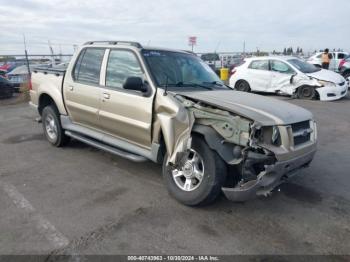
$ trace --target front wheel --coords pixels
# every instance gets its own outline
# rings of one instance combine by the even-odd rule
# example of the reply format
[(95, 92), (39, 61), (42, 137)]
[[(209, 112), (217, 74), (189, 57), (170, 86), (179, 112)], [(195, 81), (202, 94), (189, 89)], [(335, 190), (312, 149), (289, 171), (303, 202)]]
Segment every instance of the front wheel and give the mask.
[(298, 98), (303, 99), (310, 100), (314, 98), (316, 93), (315, 88), (310, 86), (303, 86), (298, 89)]
[(43, 130), (48, 141), (53, 145), (57, 147), (59, 147), (63, 146), (69, 141), (69, 137), (66, 136), (60, 122), (58, 110), (52, 105), (45, 107), (42, 112), (42, 120)]
[(169, 192), (174, 198), (185, 205), (192, 206), (204, 205), (209, 204), (215, 200), (221, 192), (221, 188), (226, 178), (226, 166), (223, 160), (219, 157), (217, 153), (209, 148), (205, 141), (199, 137), (194, 136), (192, 142), (192, 146), (181, 158), (176, 166), (167, 165), (168, 156), (165, 156), (163, 164), (163, 176)]

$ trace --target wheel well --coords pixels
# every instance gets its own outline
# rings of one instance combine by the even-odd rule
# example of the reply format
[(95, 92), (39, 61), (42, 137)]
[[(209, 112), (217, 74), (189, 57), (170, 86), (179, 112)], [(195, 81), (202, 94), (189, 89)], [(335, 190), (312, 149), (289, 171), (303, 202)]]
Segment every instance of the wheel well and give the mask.
[(159, 137), (158, 142), (159, 140), (159, 145), (160, 145), (157, 157), (157, 163), (163, 163), (164, 158), (167, 151), (167, 150), (163, 134), (162, 130), (160, 130)]
[(250, 86), (249, 83), (245, 80), (241, 79), (239, 80), (235, 83), (235, 88), (242, 82), (246, 82), (250, 88)]
[(39, 98), (39, 103), (38, 110), (40, 115), (41, 115), (44, 108), (49, 105), (54, 105), (57, 109), (57, 107), (54, 101), (51, 96), (50, 96), (47, 94), (42, 94)]

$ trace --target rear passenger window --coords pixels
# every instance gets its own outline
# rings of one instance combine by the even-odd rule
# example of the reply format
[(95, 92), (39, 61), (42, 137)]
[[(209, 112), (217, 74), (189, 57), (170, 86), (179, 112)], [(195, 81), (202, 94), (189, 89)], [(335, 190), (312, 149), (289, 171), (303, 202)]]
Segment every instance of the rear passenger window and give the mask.
[(106, 73), (106, 86), (109, 87), (121, 89), (123, 88), (123, 85), (128, 77), (143, 77), (143, 72), (136, 56), (132, 52), (123, 50), (111, 50), (108, 61)]
[(249, 66), (250, 69), (263, 70), (269, 70), (269, 65), (268, 60), (255, 60), (254, 62), (253, 60)]
[(345, 58), (345, 54), (343, 53), (338, 53), (338, 59), (344, 59)]
[(84, 50), (86, 51), (81, 52), (74, 69), (73, 77), (75, 81), (98, 85), (100, 80), (100, 73), (101, 65), (103, 58), (105, 50), (103, 49), (92, 48), (88, 48)]

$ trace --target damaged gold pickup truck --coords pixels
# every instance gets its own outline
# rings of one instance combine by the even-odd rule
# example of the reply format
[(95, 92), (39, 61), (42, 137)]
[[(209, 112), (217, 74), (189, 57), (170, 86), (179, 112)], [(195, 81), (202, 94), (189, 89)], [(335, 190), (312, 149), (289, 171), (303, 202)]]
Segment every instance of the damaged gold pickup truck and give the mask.
[(134, 161), (140, 162), (150, 160), (163, 165), (163, 174), (165, 183), (171, 195), (183, 204), (192, 206), (207, 204), (215, 200), (222, 191), (228, 199), (235, 201), (245, 201), (257, 195), (267, 195), (277, 186), (287, 180), (301, 169), (308, 166), (315, 154), (317, 136), (316, 125), (310, 112), (292, 104), (261, 96), (232, 90), (225, 86), (210, 68), (194, 54), (188, 52), (146, 47), (142, 47), (139, 43), (118, 41), (99, 41), (85, 43), (74, 56), (66, 69), (36, 69), (32, 74), (31, 104), (36, 108), (41, 116), (44, 133), (51, 144), (58, 147), (65, 145), (71, 137), (95, 147)]

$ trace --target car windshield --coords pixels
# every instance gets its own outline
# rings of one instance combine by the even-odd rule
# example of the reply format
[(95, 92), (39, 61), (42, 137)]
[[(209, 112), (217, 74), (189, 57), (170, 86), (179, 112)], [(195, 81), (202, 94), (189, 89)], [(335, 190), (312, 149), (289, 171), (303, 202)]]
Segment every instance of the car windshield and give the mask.
[(300, 71), (304, 73), (312, 73), (320, 71), (321, 69), (313, 65), (303, 61), (299, 59), (289, 59), (288, 62), (298, 69)]
[(150, 50), (144, 50), (143, 55), (150, 69), (152, 75), (159, 87), (174, 87), (184, 89), (200, 88), (205, 90), (218, 89), (228, 89), (209, 66), (200, 59), (194, 55), (185, 53), (168, 51)]
[(201, 59), (204, 61), (219, 61), (220, 59), (218, 54), (214, 53), (207, 53), (209, 54), (205, 54), (201, 55)]

